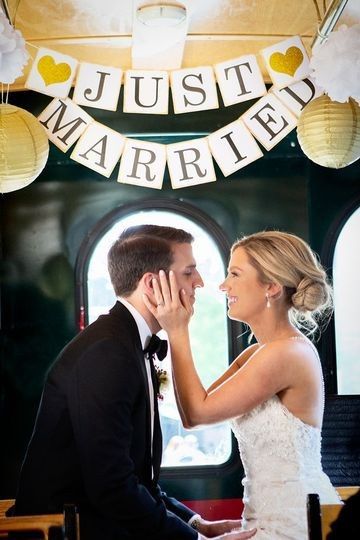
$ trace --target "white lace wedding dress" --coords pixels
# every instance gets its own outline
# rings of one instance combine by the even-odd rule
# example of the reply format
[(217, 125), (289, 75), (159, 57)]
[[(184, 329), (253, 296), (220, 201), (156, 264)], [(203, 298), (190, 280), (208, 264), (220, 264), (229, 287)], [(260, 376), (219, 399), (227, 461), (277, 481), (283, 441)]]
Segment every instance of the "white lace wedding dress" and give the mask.
[(319, 493), (321, 503), (338, 503), (339, 499), (328, 478), (322, 470), (320, 453), (321, 433), (319, 429), (304, 423), (296, 417), (283, 405), (278, 397), (274, 396), (251, 411), (231, 421), (233, 431), (238, 441), (239, 449), (246, 476), (243, 480), (244, 496), (243, 529), (258, 528), (254, 540), (308, 540), (307, 528), (306, 499), (307, 493)]

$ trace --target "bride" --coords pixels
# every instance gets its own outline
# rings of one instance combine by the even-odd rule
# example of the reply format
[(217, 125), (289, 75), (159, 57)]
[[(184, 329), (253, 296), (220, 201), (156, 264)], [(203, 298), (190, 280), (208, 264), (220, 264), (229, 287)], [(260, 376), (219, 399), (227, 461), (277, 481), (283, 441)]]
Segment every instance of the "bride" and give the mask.
[(307, 540), (306, 497), (308, 493), (319, 493), (321, 503), (337, 503), (339, 499), (328, 478), (322, 470), (320, 450), (322, 421), (324, 406), (324, 389), (321, 365), (316, 348), (300, 329), (311, 335), (318, 329), (316, 318), (331, 311), (331, 289), (324, 270), (307, 244), (295, 235), (274, 231), (266, 231), (253, 234), (238, 241), (232, 247), (227, 277), (219, 288), (227, 294), (229, 317), (248, 324), (257, 342), (244, 350), (221, 377), (205, 390), (195, 368), (191, 351), (188, 326), (192, 311), (191, 300), (183, 289), (179, 291), (174, 273), (170, 271), (168, 278), (162, 270), (153, 282), (156, 306), (145, 295), (144, 302), (168, 334), (173, 365), (174, 385), (182, 421), (186, 428), (230, 420), (238, 445), (245, 472), (242, 521), (243, 529), (257, 528), (256, 539), (263, 540), (288, 539)]

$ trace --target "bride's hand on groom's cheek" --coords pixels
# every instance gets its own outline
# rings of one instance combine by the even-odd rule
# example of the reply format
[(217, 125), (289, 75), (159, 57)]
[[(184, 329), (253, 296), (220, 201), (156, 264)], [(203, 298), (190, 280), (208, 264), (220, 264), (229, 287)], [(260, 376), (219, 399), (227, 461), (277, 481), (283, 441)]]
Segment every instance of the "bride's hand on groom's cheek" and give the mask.
[(179, 288), (175, 272), (170, 269), (168, 277), (164, 271), (160, 269), (159, 276), (160, 283), (156, 283), (159, 285), (159, 299), (160, 305), (164, 301), (165, 306), (170, 307), (183, 315), (184, 318), (188, 320), (193, 313), (193, 307), (189, 296), (183, 288)]
[(164, 330), (169, 333), (173, 330), (177, 330), (182, 326), (187, 326), (193, 311), (190, 299), (183, 289), (179, 290), (174, 272), (170, 271), (168, 279), (165, 272), (161, 270), (159, 273), (159, 279), (152, 278), (153, 296), (151, 300), (147, 294), (143, 294), (143, 300), (146, 306), (149, 310), (157, 319)]

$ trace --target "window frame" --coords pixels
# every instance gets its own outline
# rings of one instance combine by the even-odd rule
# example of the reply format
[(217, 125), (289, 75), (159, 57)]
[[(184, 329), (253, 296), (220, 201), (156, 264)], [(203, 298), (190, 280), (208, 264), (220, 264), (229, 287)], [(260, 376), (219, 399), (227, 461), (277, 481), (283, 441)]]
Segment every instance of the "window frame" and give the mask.
[[(225, 268), (227, 267), (231, 244), (221, 228), (210, 216), (198, 208), (182, 200), (173, 200), (157, 198), (148, 198), (116, 207), (101, 218), (89, 232), (80, 247), (75, 266), (75, 277), (76, 283), (75, 304), (76, 322), (78, 331), (89, 324), (88, 319), (88, 301), (87, 278), (90, 259), (100, 239), (111, 229), (115, 222), (135, 213), (148, 210), (168, 211), (176, 213), (189, 219), (205, 230), (212, 238), (218, 249)], [(229, 470), (238, 464), (237, 445), (233, 434), (231, 434), (231, 452), (227, 461), (221, 464), (217, 464), (186, 466), (162, 467), (162, 477), (170, 479), (182, 476), (212, 476), (214, 471)], [(229, 366), (235, 356), (238, 345), (238, 335), (242, 336), (242, 347), (245, 343), (244, 332), (244, 327), (241, 323), (227, 319), (228, 350)]]
[[(352, 215), (360, 206), (360, 197), (357, 196), (340, 209), (335, 218), (330, 225), (324, 240), (323, 247), (320, 254), (323, 265), (327, 270), (332, 284), (333, 282), (333, 269), (335, 250), (340, 235), (345, 225)], [(326, 394), (338, 394), (337, 361), (337, 357), (335, 333), (335, 318), (333, 314), (327, 327), (322, 333), (320, 341), (321, 353), (324, 364), (324, 378)]]

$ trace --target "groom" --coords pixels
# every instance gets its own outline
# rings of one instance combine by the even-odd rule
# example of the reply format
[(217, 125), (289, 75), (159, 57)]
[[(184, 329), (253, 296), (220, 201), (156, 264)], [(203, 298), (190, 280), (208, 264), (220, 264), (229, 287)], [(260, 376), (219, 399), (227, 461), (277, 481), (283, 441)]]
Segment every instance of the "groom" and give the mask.
[[(196, 515), (182, 504), (161, 491), (158, 485), (162, 449), (161, 432), (152, 363), (153, 351), (149, 350), (150, 337), (161, 329), (143, 303), (143, 293), (154, 299), (152, 281), (161, 269), (175, 271), (180, 288), (184, 288), (194, 304), (196, 288), (204, 286), (192, 253), (192, 236), (183, 230), (151, 225), (142, 225), (125, 230), (111, 248), (108, 257), (109, 274), (118, 300), (108, 314), (101, 316), (71, 341), (60, 354), (48, 373), (33, 434), (22, 466), (15, 508), (15, 514), (61, 513), (64, 503), (74, 503), (79, 507), (81, 540), (181, 540), (211, 537), (221, 538), (223, 534), (240, 525), (238, 521), (209, 522)], [(225, 538), (237, 540), (249, 538), (255, 533), (232, 533)]]

